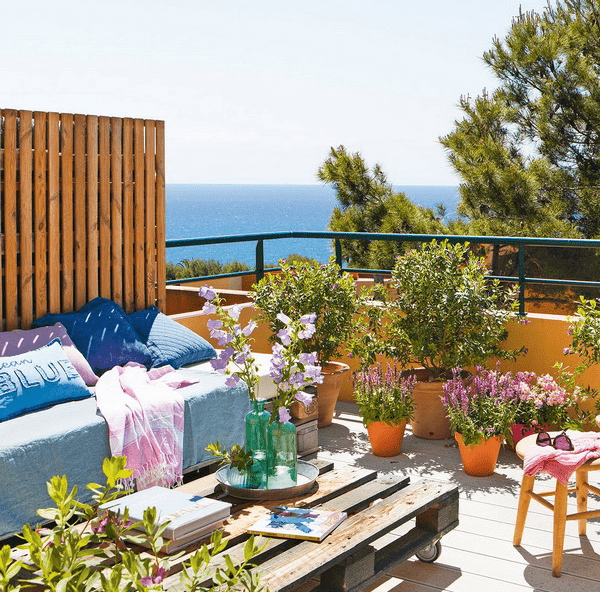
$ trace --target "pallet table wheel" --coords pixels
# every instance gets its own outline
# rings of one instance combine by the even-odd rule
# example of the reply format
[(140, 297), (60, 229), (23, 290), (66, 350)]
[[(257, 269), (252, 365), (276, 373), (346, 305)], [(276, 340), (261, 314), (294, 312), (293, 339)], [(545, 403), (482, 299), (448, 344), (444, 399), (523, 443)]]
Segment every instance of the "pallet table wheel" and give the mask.
[(439, 557), (441, 553), (442, 549), (441, 541), (438, 541), (427, 546), (422, 549), (416, 553), (416, 557), (422, 562), (431, 563), (436, 561)]

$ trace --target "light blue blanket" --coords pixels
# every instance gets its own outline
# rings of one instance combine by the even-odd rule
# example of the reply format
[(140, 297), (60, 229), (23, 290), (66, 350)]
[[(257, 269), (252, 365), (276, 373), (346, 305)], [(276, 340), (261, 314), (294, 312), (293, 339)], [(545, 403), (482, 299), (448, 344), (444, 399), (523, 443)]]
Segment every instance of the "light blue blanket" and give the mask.
[[(35, 509), (54, 506), (46, 490), (46, 483), (53, 475), (67, 475), (70, 489), (76, 484), (79, 490), (78, 497), (83, 502), (91, 502), (91, 492), (84, 487), (90, 482), (105, 483), (101, 468), (102, 460), (110, 455), (108, 427), (102, 416), (97, 414), (95, 397), (61, 404), (0, 423), (0, 538), (19, 532), (24, 523), (34, 524), (40, 521)], [(251, 409), (246, 386), (241, 382), (234, 388), (226, 387), (224, 375), (207, 371), (205, 364), (203, 369), (192, 367), (178, 369), (186, 378), (199, 382), (180, 389), (185, 401), (185, 416), (183, 454), (183, 471), (208, 461), (213, 457), (205, 449), (206, 445), (217, 440), (227, 447), (244, 442), (245, 432), (244, 417)]]

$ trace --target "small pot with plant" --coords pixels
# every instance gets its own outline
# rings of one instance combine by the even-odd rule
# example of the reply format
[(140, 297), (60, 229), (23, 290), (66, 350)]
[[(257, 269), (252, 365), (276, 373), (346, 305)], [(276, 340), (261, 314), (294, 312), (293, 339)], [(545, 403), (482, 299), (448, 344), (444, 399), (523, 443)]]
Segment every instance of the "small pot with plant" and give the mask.
[(475, 476), (487, 476), (494, 472), (501, 445), (510, 427), (514, 422), (516, 411), (514, 400), (519, 388), (519, 382), (512, 373), (503, 374), (498, 371), (484, 369), (479, 367), (476, 374), (467, 381), (463, 380), (460, 367), (453, 370), (453, 378), (444, 384), (443, 404), (459, 447), (464, 469), (467, 474)]
[(404, 376), (395, 368), (388, 366), (384, 373), (382, 365), (376, 365), (355, 374), (354, 379), (354, 396), (364, 425), (367, 429), (373, 453), (377, 456), (395, 456), (401, 452), (406, 424), (412, 417), (414, 409), (412, 393), (416, 382), (414, 378)]
[(344, 375), (349, 371), (349, 366), (333, 361), (353, 335), (354, 317), (359, 306), (352, 275), (343, 272), (332, 258), (328, 264), (298, 261), (292, 265), (281, 262), (281, 273), (269, 274), (254, 286), (252, 297), (260, 318), (271, 325), (273, 341), (286, 326), (281, 320), (281, 313), (291, 318), (301, 318), (307, 315), (314, 315), (315, 332), (303, 345), (306, 351), (315, 352), (322, 369), (323, 383), (317, 387), (319, 427), (328, 426), (331, 422)]
[(500, 346), (507, 336), (506, 322), (515, 318), (518, 304), (515, 290), (502, 287), (498, 281), (489, 279), (483, 257), (476, 256), (469, 248), (468, 244), (451, 244), (446, 240), (439, 242), (435, 240), (410, 251), (398, 258), (392, 274), (392, 284), (395, 294), (382, 306), (371, 309), (370, 328), (376, 333), (369, 336), (374, 345), (371, 350), (395, 360), (405, 368), (416, 366), (417, 384), (414, 391), (415, 409), (412, 425), (413, 432), (416, 436), (429, 439), (442, 439), (450, 436), (450, 426), (441, 401), (444, 382), (452, 378), (452, 368), (471, 368), (484, 364), (489, 358), (512, 359), (524, 350), (504, 350)]

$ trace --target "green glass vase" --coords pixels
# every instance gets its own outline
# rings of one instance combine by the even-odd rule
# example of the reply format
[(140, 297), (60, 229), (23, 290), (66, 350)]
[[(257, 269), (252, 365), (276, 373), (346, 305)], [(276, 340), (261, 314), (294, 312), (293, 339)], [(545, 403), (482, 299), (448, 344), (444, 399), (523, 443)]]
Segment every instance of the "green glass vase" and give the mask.
[(246, 450), (252, 452), (253, 463), (248, 472), (248, 487), (265, 489), (267, 486), (267, 426), (271, 415), (264, 408), (264, 401), (253, 400), (253, 410), (245, 416), (246, 434)]
[(267, 489), (280, 489), (297, 486), (297, 439), (296, 426), (289, 422), (284, 422), (276, 421), (268, 425), (267, 430), (267, 462), (268, 470)]

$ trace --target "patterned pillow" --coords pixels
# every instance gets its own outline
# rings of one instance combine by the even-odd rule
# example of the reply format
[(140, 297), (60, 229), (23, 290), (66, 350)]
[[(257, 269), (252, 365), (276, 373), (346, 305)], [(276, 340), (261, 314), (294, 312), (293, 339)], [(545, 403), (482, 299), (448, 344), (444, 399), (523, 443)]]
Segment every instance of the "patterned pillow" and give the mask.
[(0, 358), (0, 422), (32, 411), (58, 403), (90, 397), (92, 393), (86, 386), (82, 378), (70, 361), (62, 347), (59, 338), (42, 347), (25, 353)]
[(129, 314), (128, 319), (152, 354), (152, 367), (157, 367), (167, 365), (177, 368), (187, 364), (203, 361), (216, 357), (216, 351), (210, 343), (189, 329), (158, 311), (156, 305), (147, 309)]
[(63, 324), (72, 340), (84, 356), (96, 374), (100, 374), (116, 366), (124, 365), (128, 362), (137, 362), (149, 368), (152, 363), (152, 358), (149, 350), (140, 339), (137, 333), (130, 323), (123, 309), (113, 301), (103, 298), (96, 298), (82, 307), (76, 312), (56, 314), (48, 314), (32, 323), (36, 327), (53, 325), (58, 322)]
[(69, 337), (65, 328), (62, 324), (58, 323), (50, 327), (44, 327), (28, 330), (18, 330), (0, 333), (0, 357), (11, 356), (31, 351), (48, 344), (55, 339), (60, 339), (64, 350), (69, 359), (87, 385), (94, 385), (98, 379), (87, 361)]

